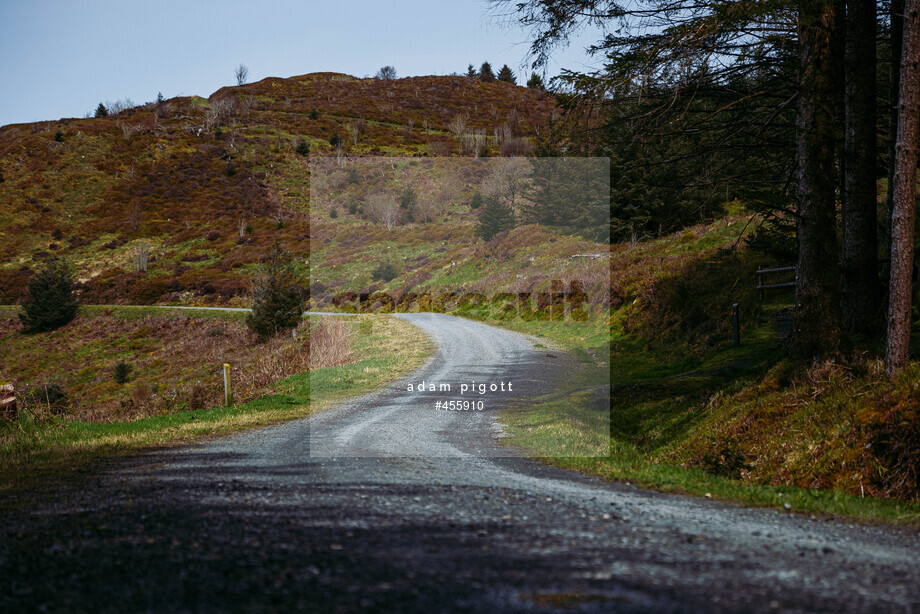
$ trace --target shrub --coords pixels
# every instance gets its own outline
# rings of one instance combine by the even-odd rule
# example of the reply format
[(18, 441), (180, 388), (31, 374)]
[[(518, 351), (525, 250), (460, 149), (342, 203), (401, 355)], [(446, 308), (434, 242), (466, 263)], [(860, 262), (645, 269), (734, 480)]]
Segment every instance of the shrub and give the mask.
[(121, 384), (126, 383), (132, 370), (132, 366), (123, 359), (121, 359), (113, 366), (113, 378), (116, 383)]
[(413, 186), (407, 185), (400, 195), (400, 208), (405, 209), (411, 209), (418, 203), (418, 196), (416, 191)]
[(373, 270), (371, 276), (373, 281), (381, 281), (388, 282), (397, 277), (398, 273), (396, 266), (391, 262), (387, 261), (381, 263), (378, 267)]
[(742, 472), (750, 469), (745, 457), (738, 449), (738, 442), (732, 437), (728, 436), (720, 440), (713, 441), (708, 451), (702, 455), (699, 463), (705, 471), (712, 474), (733, 479), (738, 479), (742, 476)]
[(503, 141), (500, 146), (500, 154), (505, 157), (519, 157), (528, 156), (533, 153), (534, 147), (527, 139), (519, 137), (513, 137), (513, 138)]
[(312, 108), (309, 114), (309, 118), (312, 120), (316, 120), (319, 116), (318, 112), (316, 108)]
[(280, 243), (277, 239), (270, 252), (263, 257), (252, 280), (252, 311), (246, 318), (246, 325), (257, 334), (263, 342), (280, 332), (294, 328), (300, 323), (305, 302), (301, 276), (295, 266), (293, 256), (290, 252), (283, 249)]
[(357, 214), (358, 212), (358, 205), (357, 201), (353, 200), (349, 203), (348, 208), (348, 212), (353, 215)]
[(64, 259), (52, 257), (47, 260), (43, 269), (28, 282), (29, 297), (22, 303), (23, 311), (18, 315), (28, 332), (41, 332), (53, 330), (72, 321), (78, 312), (79, 304), (73, 293), (73, 274), (68, 262)]
[(332, 209), (330, 212), (330, 218), (332, 219), (336, 219), (338, 216), (338, 210), (336, 209)]

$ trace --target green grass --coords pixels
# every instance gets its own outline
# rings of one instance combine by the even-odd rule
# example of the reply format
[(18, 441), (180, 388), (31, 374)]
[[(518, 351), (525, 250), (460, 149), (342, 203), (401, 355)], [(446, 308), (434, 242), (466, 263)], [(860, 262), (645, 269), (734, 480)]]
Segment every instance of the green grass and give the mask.
[(610, 481), (626, 482), (659, 491), (710, 497), (714, 499), (739, 503), (743, 505), (784, 509), (788, 503), (791, 512), (819, 515), (834, 515), (865, 521), (878, 521), (896, 524), (920, 525), (920, 505), (893, 500), (856, 496), (832, 490), (804, 489), (791, 486), (776, 486), (749, 484), (707, 473), (702, 470), (650, 462), (629, 445), (612, 438), (611, 455), (603, 459), (583, 458), (554, 458), (551, 462), (556, 466), (589, 474)]
[(364, 315), (356, 317), (344, 317), (340, 319), (349, 323), (357, 334), (351, 350), (356, 355), (367, 357), (358, 362), (339, 367), (314, 370), (310, 372), (311, 402), (315, 409), (321, 409), (345, 397), (367, 393), (379, 387), (383, 382), (391, 381), (411, 372), (420, 366), (430, 354), (432, 345), (429, 338), (420, 330), (399, 319), (380, 315)]
[[(537, 346), (562, 348), (574, 356), (572, 374), (563, 387), (524, 406), (506, 408), (499, 417), (512, 437), (503, 441), (522, 449), (527, 455), (553, 465), (612, 481), (625, 482), (652, 489), (815, 515), (834, 515), (861, 520), (914, 525), (920, 524), (920, 504), (856, 494), (837, 487), (807, 488), (720, 476), (686, 461), (706, 442), (729, 433), (734, 422), (752, 413), (749, 398), (761, 399), (771, 408), (783, 399), (760, 393), (758, 388), (784, 356), (771, 324), (747, 331), (740, 347), (725, 343), (707, 354), (667, 359), (667, 354), (627, 335), (613, 333), (609, 373), (604, 373), (584, 357), (585, 340), (594, 339), (600, 323), (509, 322), (501, 324), (543, 339)], [(867, 387), (865, 381), (859, 380), (800, 412), (805, 423), (816, 423), (809, 436), (817, 438), (840, 423), (841, 396), (853, 400), (853, 389)], [(766, 424), (760, 437), (773, 446), (781, 446), (783, 441), (795, 442), (798, 450), (815, 445), (801, 434), (805, 427), (779, 421)], [(609, 440), (601, 441), (598, 435), (602, 420), (585, 388), (604, 384), (607, 375), (612, 386)], [(802, 471), (818, 470), (818, 463), (809, 457), (789, 454), (800, 462)]]
[(603, 457), (609, 454), (610, 443), (609, 434), (610, 418), (607, 409), (609, 378), (607, 319), (603, 314), (594, 314), (584, 322), (567, 319), (562, 321), (513, 319), (500, 322), (487, 322), (530, 335), (536, 348), (558, 361), (565, 375), (553, 390), (539, 397), (523, 399), (504, 409), (500, 415), (500, 420), (511, 438), (505, 442), (522, 448), (533, 457)]
[[(79, 310), (80, 315), (91, 319), (105, 314), (109, 314), (128, 321), (141, 320), (149, 316), (167, 316), (171, 314), (180, 314), (202, 320), (217, 320), (244, 321), (248, 313), (219, 310), (205, 310), (180, 307), (134, 306), (106, 305), (80, 305)], [(8, 305), (0, 305), (0, 318), (15, 319), (22, 308), (18, 306)]]
[[(40, 485), (44, 479), (64, 477), (80, 471), (102, 457), (133, 452), (141, 449), (190, 441), (203, 436), (213, 436), (304, 417), (341, 398), (371, 391), (389, 380), (409, 372), (424, 362), (430, 347), (428, 339), (421, 331), (402, 321), (384, 316), (368, 316), (349, 320), (348, 325), (359, 331), (351, 348), (354, 356), (369, 356), (369, 348), (374, 348), (374, 355), (341, 366), (329, 367), (288, 377), (276, 383), (271, 394), (244, 404), (194, 411), (183, 411), (126, 422), (84, 422), (53, 418), (39, 419), (25, 411), (17, 421), (0, 425), (0, 492)], [(152, 308), (123, 309), (128, 313), (138, 316)], [(361, 325), (361, 321), (372, 321), (371, 327)]]

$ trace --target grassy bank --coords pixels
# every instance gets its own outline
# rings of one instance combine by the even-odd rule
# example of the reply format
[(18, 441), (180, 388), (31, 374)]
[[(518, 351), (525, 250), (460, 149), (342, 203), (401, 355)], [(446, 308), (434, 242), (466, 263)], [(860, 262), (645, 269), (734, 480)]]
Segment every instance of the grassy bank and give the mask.
[[(564, 350), (570, 355), (571, 374), (563, 386), (525, 406), (507, 408), (500, 417), (511, 437), (506, 441), (545, 463), (607, 479), (660, 490), (816, 515), (829, 514), (863, 520), (920, 525), (920, 504), (908, 492), (885, 490), (885, 484), (901, 484), (910, 468), (894, 466), (881, 448), (891, 444), (890, 426), (901, 425), (902, 440), (911, 437), (905, 409), (918, 395), (918, 367), (896, 382), (890, 382), (869, 363), (860, 368), (833, 363), (808, 366), (787, 362), (774, 322), (747, 331), (741, 346), (724, 343), (705, 354), (675, 356), (628, 335), (614, 325), (609, 370), (586, 358), (586, 340), (594, 338), (598, 324), (511, 322), (504, 325), (543, 338), (542, 346)], [(589, 390), (605, 384), (610, 377), (609, 439), (601, 442), (597, 434), (604, 421)]]
[[(321, 368), (287, 377), (273, 384), (264, 396), (238, 405), (198, 410), (184, 410), (130, 421), (90, 422), (24, 412), (17, 421), (0, 423), (0, 492), (38, 483), (52, 475), (57, 477), (78, 471), (100, 457), (127, 452), (147, 447), (173, 444), (201, 437), (231, 432), (306, 416), (319, 409), (312, 399), (319, 396), (326, 402), (373, 390), (388, 381), (411, 371), (425, 360), (429, 351), (429, 341), (421, 331), (400, 320), (383, 316), (364, 316), (357, 318), (333, 318), (346, 327), (349, 346), (347, 364)], [(232, 318), (239, 316), (209, 311), (205, 317), (220, 320), (222, 315)]]
[[(894, 382), (886, 378), (872, 352), (833, 357), (816, 363), (790, 361), (782, 339), (791, 324), (791, 295), (785, 291), (758, 297), (754, 272), (760, 266), (780, 265), (734, 241), (738, 218), (728, 219), (629, 247), (617, 245), (611, 252), (611, 313), (608, 321), (572, 322), (510, 321), (499, 324), (543, 339), (537, 346), (567, 352), (571, 371), (564, 385), (525, 407), (509, 407), (502, 416), (514, 444), (552, 464), (601, 477), (658, 489), (813, 514), (826, 514), (920, 525), (920, 365), (914, 364)], [(587, 392), (610, 381), (609, 442), (598, 442), (599, 415), (595, 396)], [(729, 314), (733, 303), (740, 304), (742, 344), (733, 346)], [(586, 358), (609, 340), (609, 365)]]

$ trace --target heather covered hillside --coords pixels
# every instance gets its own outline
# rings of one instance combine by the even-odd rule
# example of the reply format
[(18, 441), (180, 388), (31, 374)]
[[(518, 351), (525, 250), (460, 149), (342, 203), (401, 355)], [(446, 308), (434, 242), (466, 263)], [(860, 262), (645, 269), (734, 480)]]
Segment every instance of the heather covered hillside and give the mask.
[[(311, 234), (313, 243), (310, 255), (311, 295), (315, 306), (344, 305), (339, 299), (361, 292), (380, 293), (382, 301), (395, 300), (399, 310), (450, 310), (472, 293), (484, 299), (503, 293), (518, 295), (562, 290), (562, 285), (575, 283), (585, 296), (585, 306), (596, 312), (605, 310), (610, 296), (607, 227), (610, 171), (606, 158), (450, 158), (363, 158), (342, 166), (333, 158), (316, 158), (311, 165)], [(435, 297), (453, 293), (455, 298), (439, 302)]]
[(341, 160), (362, 156), (528, 155), (554, 108), (554, 100), (541, 89), (529, 89), (498, 81), (487, 83), (464, 77), (423, 77), (400, 79), (360, 79), (336, 73), (318, 73), (285, 79), (269, 78), (253, 84), (223, 88), (208, 98), (184, 97), (150, 103), (103, 117), (13, 125), (0, 128), (0, 303), (18, 303), (34, 270), (50, 255), (66, 255), (76, 267), (82, 302), (145, 304), (160, 302), (243, 304), (251, 268), (276, 237), (305, 259), (310, 249), (309, 205), (309, 156), (334, 156)]

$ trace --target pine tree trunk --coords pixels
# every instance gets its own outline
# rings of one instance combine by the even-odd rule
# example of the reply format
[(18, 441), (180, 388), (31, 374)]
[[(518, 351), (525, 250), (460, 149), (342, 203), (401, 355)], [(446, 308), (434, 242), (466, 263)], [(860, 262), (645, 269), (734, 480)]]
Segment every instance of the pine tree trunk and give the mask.
[(837, 349), (841, 337), (839, 307), (835, 203), (834, 130), (834, 90), (832, 46), (835, 13), (833, 2), (801, 0), (799, 4), (798, 31), (800, 50), (800, 67), (796, 133), (797, 203), (797, 230), (798, 254), (793, 341), (794, 351), (799, 355), (811, 357)]
[[(901, 54), (903, 42), (903, 22), (904, 0), (891, 0), (890, 11), (890, 48), (889, 102), (888, 161), (888, 179), (886, 199), (886, 220), (883, 236), (883, 252), (886, 256), (890, 256), (891, 248), (891, 220), (893, 205), (894, 171), (896, 150), (898, 117), (897, 108), (900, 91)], [(887, 268), (890, 272), (890, 260)]]
[(842, 214), (843, 220), (842, 322), (845, 330), (852, 333), (869, 333), (878, 317), (878, 291), (877, 193), (875, 176), (876, 154), (876, 69), (875, 2), (868, 0), (850, 0), (847, 4), (844, 82), (845, 136), (842, 164), (844, 169)]
[(918, 140), (920, 136), (920, 0), (906, 0), (904, 15), (896, 151), (895, 151), (892, 214), (891, 273), (889, 297), (888, 332), (885, 362), (886, 373), (892, 376), (905, 366), (909, 357), (910, 325), (913, 261), (914, 221), (917, 172)]

